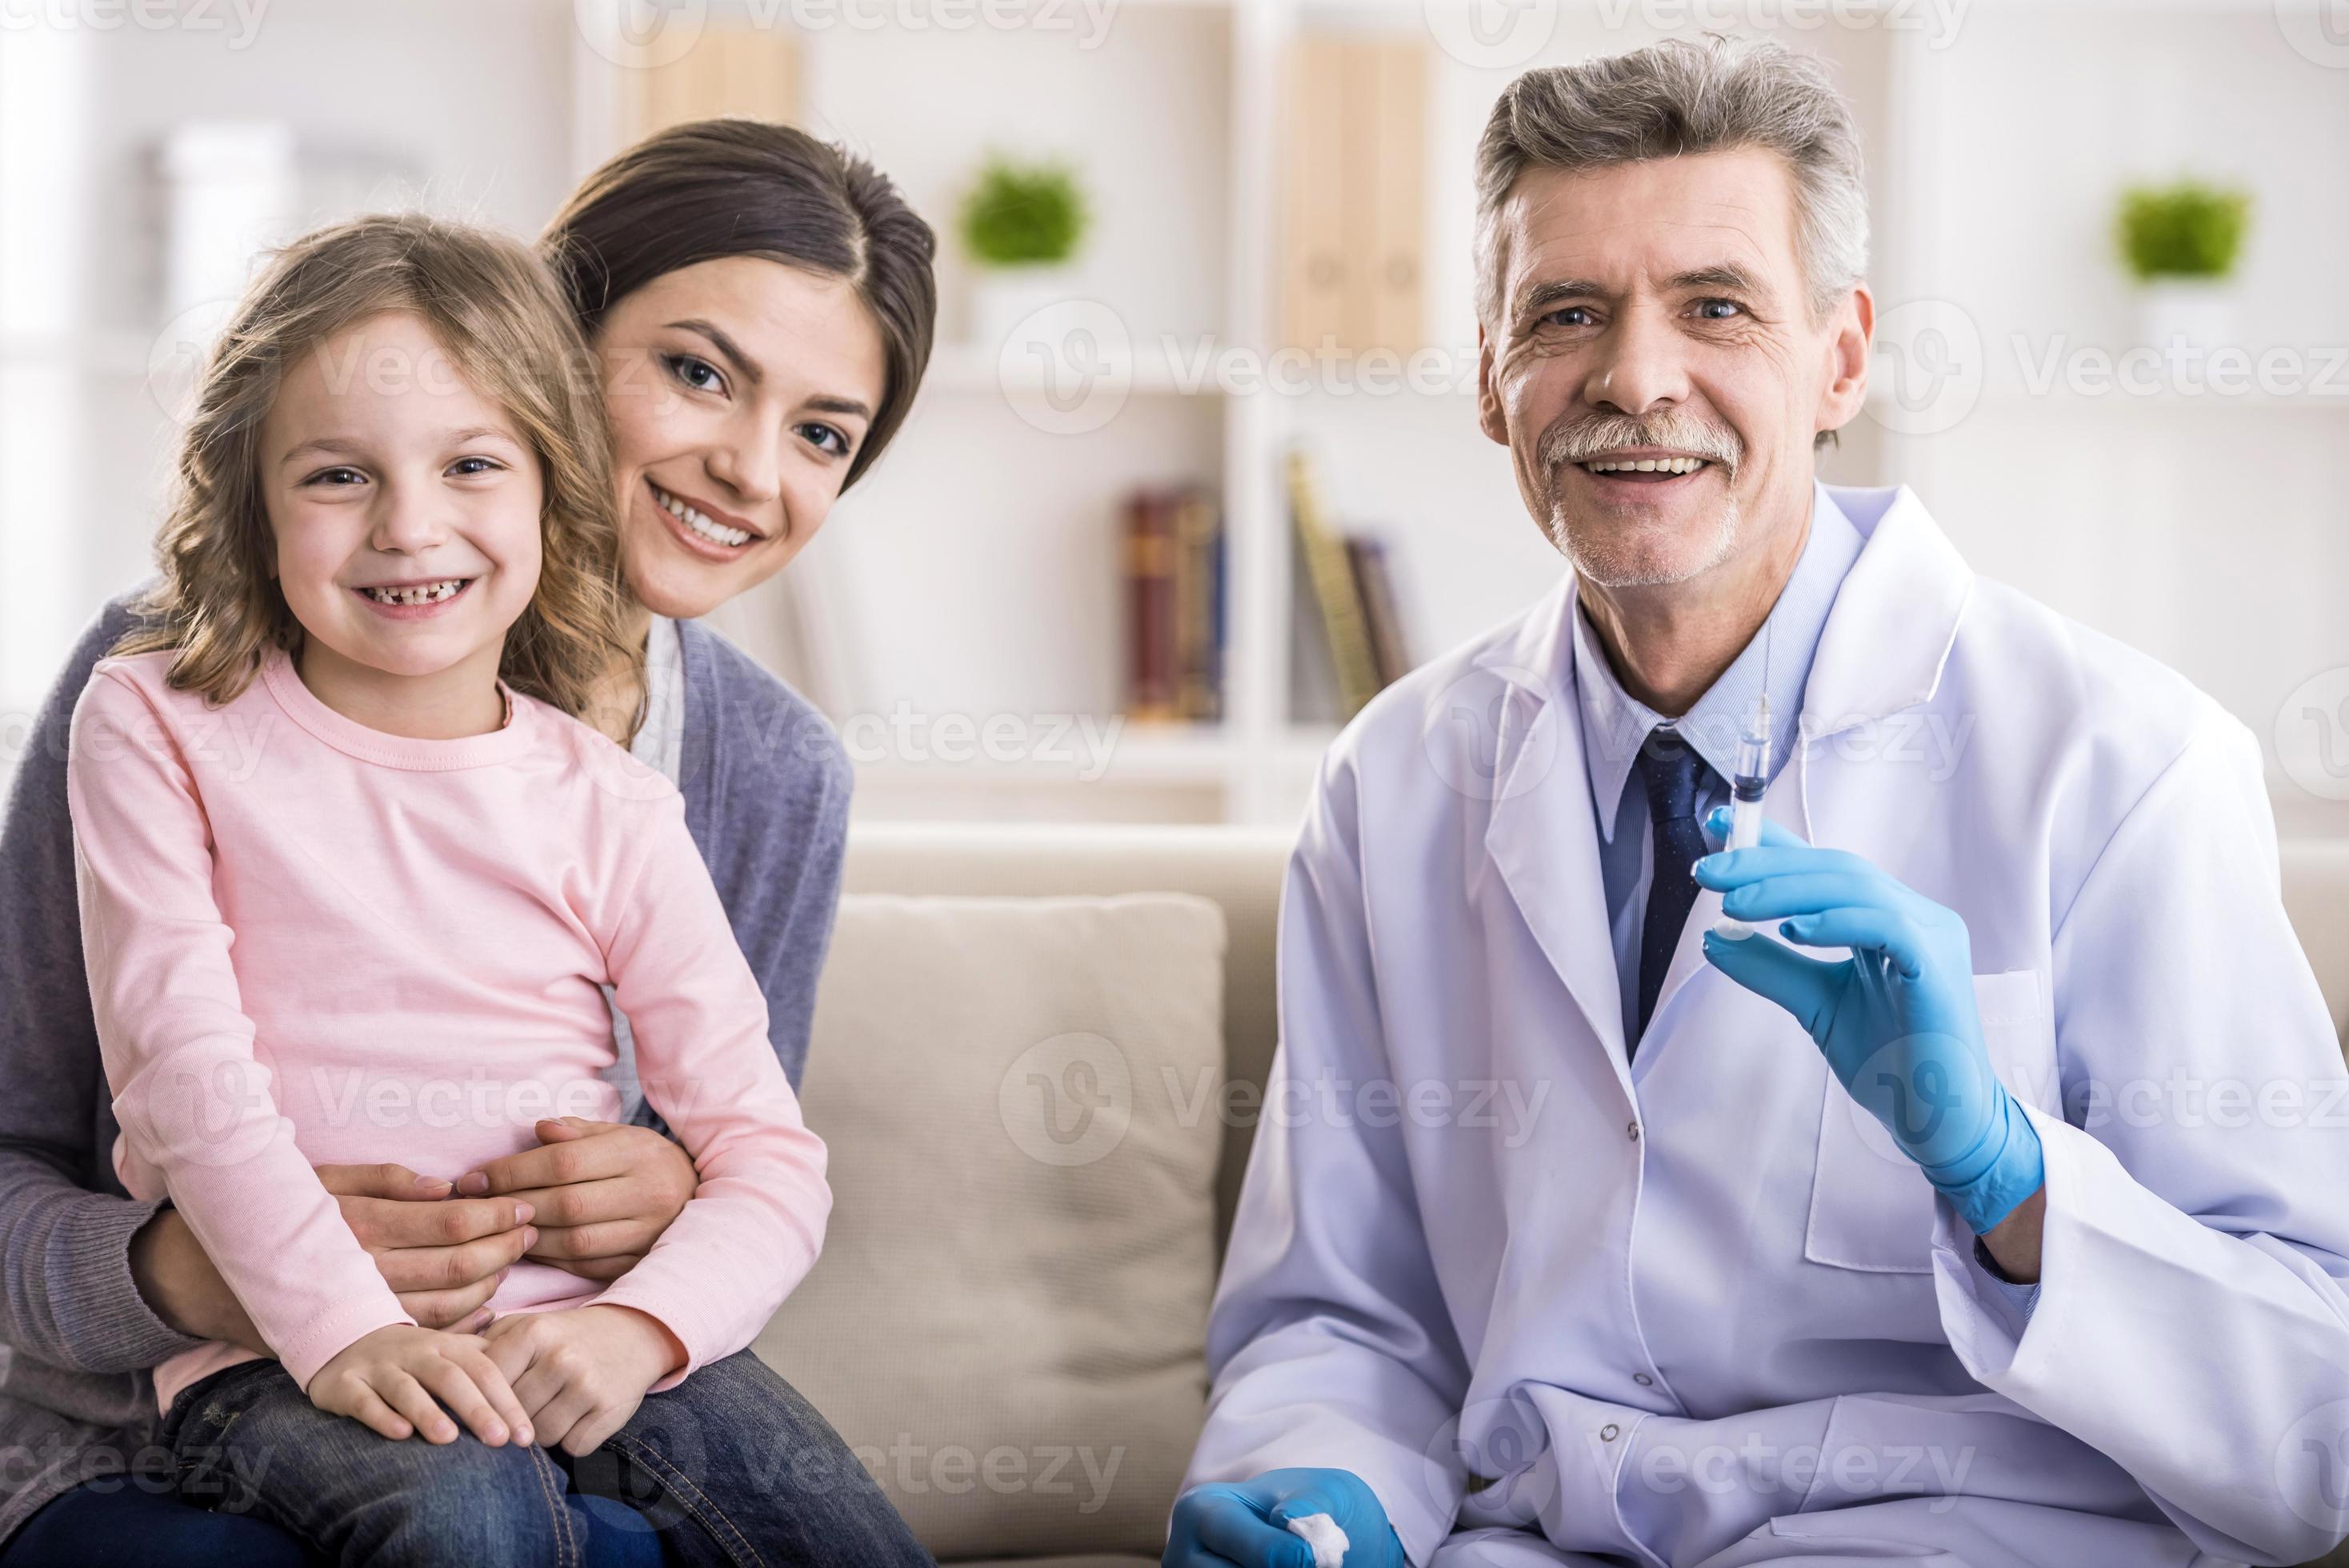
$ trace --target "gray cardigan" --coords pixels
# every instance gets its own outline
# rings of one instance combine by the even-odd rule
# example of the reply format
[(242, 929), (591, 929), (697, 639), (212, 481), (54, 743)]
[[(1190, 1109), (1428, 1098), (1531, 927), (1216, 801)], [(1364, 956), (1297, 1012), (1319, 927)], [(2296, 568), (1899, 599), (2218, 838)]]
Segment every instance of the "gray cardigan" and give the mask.
[[(84, 1480), (155, 1466), (153, 1366), (198, 1343), (161, 1323), (138, 1291), (128, 1264), (129, 1241), (161, 1205), (129, 1199), (111, 1169), (116, 1130), (83, 968), (66, 778), (69, 717), (93, 665), (132, 624), (129, 594), (110, 603), (82, 637), (39, 713), (0, 824), (0, 1543), (46, 1502)], [(853, 772), (831, 727), (812, 706), (712, 631), (688, 621), (679, 624), (686, 696), (680, 776), (688, 824), (768, 1001), (773, 1047), (795, 1087), (804, 1060), (817, 976), (828, 944), (842, 868)]]

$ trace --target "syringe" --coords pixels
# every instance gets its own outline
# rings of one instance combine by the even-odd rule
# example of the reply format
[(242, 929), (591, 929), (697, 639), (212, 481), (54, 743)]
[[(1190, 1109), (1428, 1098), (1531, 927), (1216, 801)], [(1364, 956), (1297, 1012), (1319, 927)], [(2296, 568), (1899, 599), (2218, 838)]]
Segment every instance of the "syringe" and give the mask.
[[(1732, 785), (1732, 826), (1723, 851), (1755, 847), (1760, 843), (1764, 797), (1769, 776), (1771, 745), (1771, 714), (1766, 694), (1759, 697), (1749, 713), (1746, 727), (1739, 740)], [(1726, 940), (1743, 940), (1754, 934), (1754, 926), (1723, 915), (1715, 920), (1713, 931)]]

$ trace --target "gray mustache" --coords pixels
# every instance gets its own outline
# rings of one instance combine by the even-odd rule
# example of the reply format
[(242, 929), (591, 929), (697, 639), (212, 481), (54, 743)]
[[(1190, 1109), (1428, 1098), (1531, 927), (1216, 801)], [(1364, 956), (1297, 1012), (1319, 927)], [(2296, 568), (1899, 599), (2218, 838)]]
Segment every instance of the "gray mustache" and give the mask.
[(1733, 432), (1690, 416), (1671, 412), (1653, 416), (1597, 415), (1570, 424), (1555, 425), (1545, 432), (1537, 449), (1537, 461), (1546, 472), (1565, 464), (1584, 462), (1611, 450), (1645, 446), (1667, 448), (1718, 462), (1733, 479), (1743, 455), (1743, 445)]

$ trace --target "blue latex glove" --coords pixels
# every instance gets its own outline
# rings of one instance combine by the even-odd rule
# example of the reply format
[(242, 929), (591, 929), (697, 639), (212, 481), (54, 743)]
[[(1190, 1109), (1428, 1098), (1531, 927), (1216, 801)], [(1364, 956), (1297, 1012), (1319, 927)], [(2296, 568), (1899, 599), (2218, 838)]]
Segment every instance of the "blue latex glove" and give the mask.
[(1206, 1483), (1180, 1496), (1174, 1506), (1162, 1568), (1312, 1568), (1314, 1553), (1304, 1539), (1288, 1531), (1288, 1521), (1319, 1513), (1330, 1515), (1349, 1538), (1344, 1568), (1408, 1568), (1401, 1546), (1376, 1495), (1356, 1474), (1342, 1470), (1298, 1468), (1268, 1471), (1245, 1483)]
[[(1723, 913), (1748, 922), (1780, 921), (1778, 931), (1792, 944), (1851, 949), (1850, 958), (1828, 963), (1796, 953), (1759, 933), (1740, 942), (1706, 932), (1702, 944), (1708, 960), (1735, 982), (1785, 1008), (1810, 1034), (1853, 1099), (1876, 1116), (1977, 1236), (1984, 1235), (2044, 1183), (2044, 1157), (2039, 1136), (1990, 1064), (1975, 1005), (1969, 934), (1957, 914), (1917, 894), (1858, 855), (1811, 847), (1776, 824), (1764, 822), (1759, 847), (1707, 856), (1695, 863), (1696, 882), (1723, 894)], [(1725, 837), (1730, 813), (1724, 806), (1710, 815), (1707, 827)]]

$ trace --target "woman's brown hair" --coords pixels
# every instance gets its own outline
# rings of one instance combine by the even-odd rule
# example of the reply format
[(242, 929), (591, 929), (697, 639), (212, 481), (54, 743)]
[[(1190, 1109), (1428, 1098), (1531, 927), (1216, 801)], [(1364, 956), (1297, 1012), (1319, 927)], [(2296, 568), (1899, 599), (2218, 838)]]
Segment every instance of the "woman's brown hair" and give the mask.
[(844, 490), (867, 469), (900, 427), (926, 366), (936, 330), (935, 234), (888, 179), (865, 160), (794, 128), (748, 119), (712, 119), (665, 129), (617, 155), (587, 177), (540, 238), (541, 250), (570, 294), (574, 311), (592, 340), (605, 311), (654, 279), (699, 263), (739, 255), (761, 258), (851, 283), (880, 330), (887, 375), (882, 399), (843, 485)]
[(386, 313), (415, 314), (473, 388), (503, 407), (538, 459), (543, 487), (541, 575), (530, 604), (506, 634), (500, 674), (510, 686), (574, 715), (584, 715), (612, 670), (640, 663), (642, 651), (623, 635), (616, 500), (600, 383), (565, 296), (528, 246), (481, 230), (421, 214), (368, 216), (318, 230), (282, 249), (248, 290), (210, 354), (178, 454), (175, 499), (157, 542), (161, 581), (140, 606), (142, 624), (116, 645), (115, 654), (175, 650), (170, 684), (223, 703), (245, 689), (271, 648), (298, 651), (303, 634), (270, 570), (274, 547), (260, 482), (261, 428), (290, 366), (350, 325)]

